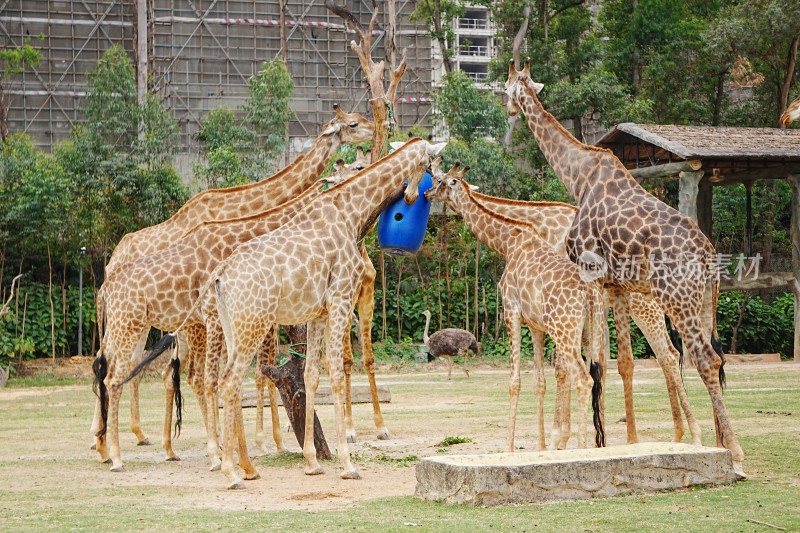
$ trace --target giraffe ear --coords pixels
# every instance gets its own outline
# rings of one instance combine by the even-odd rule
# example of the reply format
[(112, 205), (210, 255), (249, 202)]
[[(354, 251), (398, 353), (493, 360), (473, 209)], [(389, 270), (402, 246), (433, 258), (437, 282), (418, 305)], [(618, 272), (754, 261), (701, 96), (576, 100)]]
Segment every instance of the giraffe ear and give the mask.
[(428, 143), (427, 149), (428, 155), (433, 156), (437, 155), (440, 152), (446, 147), (447, 143), (445, 141), (444, 143), (432, 144)]
[(322, 132), (322, 135), (327, 136), (332, 135), (339, 132), (341, 128), (341, 124), (337, 122), (334, 122), (329, 124), (327, 128)]
[(468, 184), (470, 191), (475, 191), (479, 190), (479, 186), (474, 185), (472, 184)]
[(390, 142), (390, 145), (393, 150), (397, 150), (399, 149), (407, 143), (403, 141), (393, 141), (395, 142)]
[(536, 94), (540, 93), (544, 86), (543, 84), (536, 82), (535, 82), (531, 80), (531, 83), (534, 90)]

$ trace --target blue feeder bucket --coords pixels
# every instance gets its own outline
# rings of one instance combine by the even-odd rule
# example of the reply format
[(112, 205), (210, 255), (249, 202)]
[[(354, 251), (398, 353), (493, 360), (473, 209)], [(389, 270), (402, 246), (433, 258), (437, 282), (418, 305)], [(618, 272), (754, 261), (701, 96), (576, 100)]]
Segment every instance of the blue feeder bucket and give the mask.
[(377, 227), (379, 247), (385, 252), (393, 255), (408, 256), (415, 254), (420, 248), (424, 240), (431, 204), (424, 196), (424, 192), (432, 187), (432, 179), (430, 174), (426, 172), (420, 182), (418, 188), (419, 196), (413, 205), (407, 205), (403, 198), (398, 199), (380, 214)]

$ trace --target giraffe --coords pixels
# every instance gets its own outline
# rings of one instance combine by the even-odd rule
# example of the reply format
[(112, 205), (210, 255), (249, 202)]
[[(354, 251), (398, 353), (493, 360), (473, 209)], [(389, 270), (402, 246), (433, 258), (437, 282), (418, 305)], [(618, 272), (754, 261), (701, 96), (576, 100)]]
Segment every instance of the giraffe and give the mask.
[[(686, 416), (693, 444), (700, 445), (701, 431), (689, 404), (688, 397), (681, 381), (679, 362), (680, 356), (670, 340), (665, 327), (663, 312), (653, 300), (633, 292), (629, 297), (631, 316), (653, 349), (664, 375), (670, 402), (674, 427), (674, 442), (680, 442), (684, 434), (684, 429), (681, 408)], [(472, 198), (487, 208), (509, 218), (523, 221), (532, 225), (547, 243), (551, 245), (558, 254), (567, 257), (567, 246), (569, 231), (577, 210), (575, 206), (559, 202), (523, 201), (494, 197), (473, 191)], [(625, 388), (626, 418), (629, 443), (637, 442), (633, 405), (632, 384), (633, 365), (631, 359), (630, 364), (619, 364), (618, 368)], [(543, 376), (536, 374), (542, 380), (536, 382), (534, 388), (537, 397), (540, 443), (540, 449), (544, 447), (543, 426), (543, 399), (545, 391)], [(544, 335), (540, 332), (531, 332), (534, 348), (536, 365), (544, 358)], [(630, 335), (618, 334), (618, 343), (627, 338), (630, 343)], [(627, 353), (633, 354), (629, 347)]]
[[(599, 409), (600, 387), (599, 365), (604, 349), (602, 301), (599, 283), (582, 281), (578, 266), (556, 252), (536, 231), (532, 225), (508, 218), (490, 210), (474, 199), (470, 187), (462, 178), (468, 167), (461, 168), (458, 163), (424, 195), (430, 200), (440, 199), (461, 216), (477, 238), (502, 256), (507, 262), (499, 285), (504, 306), (504, 317), (511, 345), (511, 374), (509, 392), (511, 401), (506, 447), (509, 452), (514, 451), (515, 422), (521, 381), (520, 364), (521, 325), (525, 325), (532, 331), (548, 332), (557, 345), (556, 376), (557, 381), (556, 410), (550, 444), (551, 449), (564, 449), (570, 436), (567, 427), (569, 404), (568, 392), (573, 384), (577, 391), (579, 410), (578, 447), (586, 447), (586, 410), (591, 395), (597, 434), (596, 445), (603, 445), (602, 426)], [(591, 361), (592, 376), (581, 358), (581, 344), (585, 326), (588, 334), (587, 359)], [(537, 365), (536, 373), (543, 372), (541, 365)]]
[(788, 126), (789, 125), (800, 117), (800, 96), (790, 103), (782, 114), (780, 118), (780, 124), (784, 126)]
[[(151, 327), (169, 331), (186, 319), (197, 295), (217, 266), (240, 244), (280, 227), (322, 192), (323, 186), (310, 188), (295, 198), (277, 207), (247, 217), (200, 223), (170, 247), (153, 254), (117, 266), (106, 280), (105, 304), (109, 319), (105, 342), (110, 348), (108, 358), (111, 363), (106, 379), (116, 384), (130, 372), (130, 367), (140, 356), (135, 350)], [(223, 343), (221, 338), (207, 332), (208, 323), (216, 315), (210, 308), (194, 314), (186, 327), (188, 350), (182, 361), (189, 362), (188, 380), (199, 400), (208, 436), (208, 453), (212, 460), (212, 471), (220, 467), (216, 432), (216, 378)], [(108, 431), (108, 451), (102, 435), (97, 448), (101, 462), (111, 458), (113, 472), (123, 469), (119, 451), (117, 416), (121, 385), (116, 388), (109, 386)], [(171, 418), (170, 397), (174, 397), (174, 387), (167, 386), (167, 414), (165, 418), (163, 442), (168, 461), (177, 459), (171, 444), (170, 432)], [(274, 387), (270, 387), (270, 404), (273, 423), (273, 436), (279, 452), (283, 450), (277, 407), (277, 398)], [(263, 446), (263, 384), (258, 387), (257, 444)], [(325, 179), (325, 186), (337, 183), (354, 174), (341, 160), (336, 163), (337, 174)], [(263, 382), (266, 378), (258, 371), (255, 376)], [(274, 348), (271, 338), (265, 345)], [(363, 156), (356, 164), (363, 164)]]
[[(105, 268), (106, 277), (110, 276), (119, 265), (169, 247), (177, 238), (203, 220), (222, 220), (244, 216), (278, 206), (311, 187), (321, 174), (330, 158), (337, 148), (343, 144), (353, 144), (370, 140), (374, 131), (374, 123), (358, 113), (347, 113), (334, 103), (335, 117), (322, 127), (322, 132), (315, 140), (310, 150), (273, 176), (254, 183), (222, 189), (206, 190), (194, 196), (169, 219), (159, 224), (125, 235), (118, 244)], [(138, 379), (131, 382), (131, 428), (140, 444), (150, 444), (141, 429), (138, 396)], [(99, 431), (102, 407), (97, 399), (91, 432), (95, 434)], [(102, 317), (104, 291), (102, 285), (96, 294), (98, 316)], [(101, 318), (101, 337), (103, 319)]]
[(323, 331), (336, 418), (337, 454), (343, 468), (342, 479), (357, 479), (361, 476), (351, 462), (343, 422), (342, 338), (351, 314), (353, 297), (363, 276), (364, 263), (356, 243), (357, 235), (370, 221), (384, 199), (408, 179), (408, 185), (404, 194), (406, 202), (413, 203), (418, 195), (417, 186), (431, 159), (444, 145), (432, 145), (420, 139), (414, 139), (401, 149), (386, 157), (347, 181), (330, 189), (288, 224), (267, 236), (254, 240), (239, 248), (226, 262), (216, 279), (215, 290), (229, 356), (221, 377), (221, 389), (225, 408), (223, 470), (233, 489), (241, 485), (232, 466), (234, 415), (244, 369), (266, 326), (273, 323), (284, 324), (309, 322), (307, 358), (305, 370), (306, 390), (306, 426), (303, 450), (307, 465), (305, 472), (310, 475), (322, 473), (313, 443), (313, 419), (314, 399), (319, 379), (319, 355)]
[(517, 70), (512, 62), (509, 67), (509, 76), (505, 86), (510, 114), (524, 112), (528, 125), (551, 166), (578, 203), (578, 211), (571, 228), (569, 254), (573, 261), (579, 261), (584, 275), (601, 279), (610, 292), (616, 323), (622, 324), (628, 321), (627, 292), (640, 292), (653, 298), (677, 328), (684, 341), (684, 348), (697, 363), (697, 369), (709, 393), (714, 413), (717, 444), (730, 450), (737, 479), (747, 479), (743, 468), (744, 456), (726, 409), (722, 392), (724, 356), (716, 333), (716, 307), (719, 291), (718, 273), (713, 271), (714, 247), (693, 221), (646, 192), (622, 164), (609, 150), (585, 145), (573, 137), (542, 105), (537, 95), (543, 86), (531, 80), (528, 61), (523, 70)]

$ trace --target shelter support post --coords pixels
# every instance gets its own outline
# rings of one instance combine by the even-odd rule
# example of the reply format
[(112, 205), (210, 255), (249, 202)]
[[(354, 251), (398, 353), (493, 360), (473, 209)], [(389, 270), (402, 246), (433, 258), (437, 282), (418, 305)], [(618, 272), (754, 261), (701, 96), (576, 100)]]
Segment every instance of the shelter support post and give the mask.
[(795, 363), (800, 363), (800, 174), (792, 174), (787, 179), (791, 187), (792, 195), (790, 232), (791, 238), (792, 258), (792, 262), (794, 278), (792, 286), (794, 297), (794, 332), (793, 355)]
[(696, 222), (698, 222), (698, 203), (699, 185), (704, 173), (701, 169), (697, 171), (683, 171), (679, 173), (679, 211), (683, 214), (689, 217)]
[(713, 184), (708, 178), (700, 180), (699, 184), (697, 202), (697, 223), (703, 233), (710, 239), (712, 239), (713, 221), (712, 209), (713, 201)]

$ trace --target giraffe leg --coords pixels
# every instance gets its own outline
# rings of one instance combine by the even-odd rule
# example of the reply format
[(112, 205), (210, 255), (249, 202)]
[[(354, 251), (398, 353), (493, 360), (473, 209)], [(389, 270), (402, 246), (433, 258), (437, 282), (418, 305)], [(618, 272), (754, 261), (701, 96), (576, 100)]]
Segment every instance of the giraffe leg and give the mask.
[(558, 339), (554, 338), (559, 351), (558, 356), (555, 362), (556, 394), (555, 410), (550, 442), (549, 449), (554, 450), (565, 447), (570, 435), (564, 435), (565, 431), (564, 423), (565, 417), (569, 415), (569, 396), (570, 384), (568, 373), (567, 358), (571, 357), (570, 347), (565, 343), (559, 343)]
[(617, 358), (618, 372), (622, 378), (624, 393), (626, 417), (627, 443), (633, 444), (638, 442), (635, 420), (632, 383), (634, 366), (630, 334), (630, 317), (627, 294), (620, 290), (609, 290), (609, 296), (611, 301), (617, 334), (618, 353)]
[(306, 460), (305, 475), (317, 475), (322, 474), (323, 470), (316, 457), (316, 448), (314, 442), (314, 401), (319, 381), (319, 357), (323, 332), (325, 325), (323, 321), (317, 320), (308, 323), (307, 336), (307, 347), (306, 362), (304, 372), (306, 404), (305, 430), (303, 448), (303, 454)]
[(723, 363), (722, 358), (715, 350), (710, 341), (707, 329), (702, 322), (700, 312), (709, 313), (705, 307), (711, 305), (710, 288), (706, 288), (706, 295), (697, 290), (693, 293), (698, 295), (693, 303), (689, 297), (677, 302), (659, 290), (659, 284), (653, 283), (653, 292), (660, 306), (668, 315), (677, 328), (684, 342), (685, 349), (695, 357), (698, 372), (708, 391), (714, 412), (718, 442), (731, 452), (732, 460), (737, 479), (743, 480), (747, 478), (743, 468), (744, 455), (733, 428), (725, 406), (720, 379), (720, 369)]
[(352, 443), (356, 443), (356, 432), (353, 421), (352, 414), (352, 405), (351, 374), (354, 361), (350, 336), (350, 320), (348, 319), (343, 340), (343, 361), (344, 381), (345, 407), (344, 418), (347, 442)]
[(238, 417), (237, 408), (236, 400), (240, 398), (239, 393), (246, 369), (235, 365), (226, 365), (220, 377), (220, 393), (223, 401), (222, 448), (221, 470), (228, 480), (228, 489), (244, 489), (244, 483), (235, 471), (233, 457), (234, 441), (239, 442), (236, 422)]
[(215, 471), (221, 468), (221, 459), (219, 453), (220, 448), (217, 434), (219, 421), (219, 410), (217, 392), (219, 381), (220, 365), (226, 360), (227, 354), (223, 331), (217, 314), (212, 311), (207, 314), (206, 321), (206, 353), (204, 369), (204, 400), (206, 407), (207, 454), (211, 461), (210, 471)]
[(683, 420), (681, 414), (681, 408), (685, 416), (694, 445), (701, 445), (701, 430), (689, 403), (687, 394), (681, 379), (679, 361), (680, 355), (674, 347), (667, 333), (664, 323), (663, 312), (654, 301), (646, 299), (639, 295), (631, 295), (630, 302), (631, 315), (652, 347), (664, 375), (673, 416), (674, 428), (674, 442), (680, 442), (684, 433)]
[(534, 377), (533, 390), (536, 398), (537, 410), (537, 432), (538, 436), (537, 445), (537, 450), (544, 450), (546, 446), (544, 415), (544, 403), (546, 388), (546, 383), (544, 369), (545, 333), (541, 331), (537, 331), (529, 328), (532, 336), (534, 355)]
[(360, 249), (365, 268), (365, 272), (357, 303), (363, 364), (369, 383), (372, 401), (374, 422), (377, 429), (377, 439), (382, 440), (390, 440), (390, 434), (385, 425), (384, 419), (381, 411), (374, 369), (375, 363), (371, 337), (372, 329), (372, 320), (374, 313), (374, 284), (377, 273), (367, 254), (366, 249), (363, 245)]
[(518, 310), (509, 308), (505, 310), (505, 320), (509, 338), (511, 356), (511, 373), (509, 383), (509, 389), (510, 405), (506, 445), (506, 452), (513, 452), (515, 449), (515, 427), (519, 396), (521, 386), (520, 363), (521, 335), (521, 318)]
[[(186, 351), (186, 369), (187, 381), (191, 387), (197, 399), (203, 420), (204, 427), (208, 427), (208, 411), (204, 396), (204, 376), (206, 343), (207, 345), (205, 325), (198, 325), (187, 328), (186, 333), (188, 347)], [(180, 344), (180, 334), (178, 338)]]
[[(165, 389), (165, 412), (163, 429), (162, 434), (162, 447), (166, 454), (166, 461), (176, 461), (180, 460), (173, 450), (172, 443), (172, 410), (175, 392), (174, 385), (172, 378), (172, 359), (165, 367), (161, 375), (163, 384)], [(181, 365), (184, 363), (181, 360)]]
[(343, 349), (343, 334), (349, 324), (352, 300), (334, 301), (328, 301), (328, 317), (326, 331), (326, 349), (334, 408), (336, 424), (337, 455), (343, 470), (339, 477), (343, 479), (360, 479), (361, 477), (355, 466), (351, 463), (344, 422), (344, 374), (342, 353)]
[(114, 472), (124, 471), (124, 465), (121, 458), (119, 439), (119, 407), (122, 390), (122, 382), (131, 370), (131, 361), (138, 361), (138, 357), (134, 358), (134, 354), (141, 354), (147, 337), (145, 329), (144, 333), (126, 332), (121, 337), (114, 345), (117, 349), (116, 357), (113, 358), (114, 364), (109, 366), (109, 371), (105, 381), (109, 399), (107, 431), (106, 433), (108, 450), (112, 463), (110, 470)]
[[(142, 446), (151, 444), (149, 440), (143, 433), (141, 429), (141, 424), (139, 404), (139, 376), (131, 380), (129, 388), (130, 396), (131, 430), (137, 438), (137, 445)], [(142, 354), (144, 345), (149, 333), (149, 327), (142, 334), (143, 339), (140, 344), (141, 350), (134, 354), (135, 360), (139, 360)]]
[(262, 343), (258, 353), (258, 360), (256, 374), (257, 405), (256, 424), (256, 445), (265, 453), (269, 453), (265, 444), (264, 423), (264, 387), (267, 386), (269, 398), (273, 440), (276, 446), (276, 453), (281, 453), (285, 451), (280, 430), (280, 421), (277, 401), (277, 391), (274, 383), (265, 376), (259, 369), (264, 365), (275, 365), (277, 336), (277, 326), (272, 326), (266, 338)]
[[(568, 378), (568, 387), (574, 385), (578, 402), (578, 441), (577, 445), (580, 449), (588, 447), (587, 433), (587, 412), (591, 397), (592, 380), (586, 367), (580, 356), (579, 342), (575, 342), (572, 348), (566, 356), (565, 365)], [(562, 435), (561, 449), (565, 449), (570, 434), (565, 435), (567, 436)], [(570, 410), (568, 399), (563, 408), (568, 411)]]
[(260, 479), (260, 477), (251, 460), (248, 452), (244, 427), (242, 403), (242, 394), (243, 386), (240, 384), (234, 400), (234, 407), (235, 413), (234, 426), (237, 442), (238, 465), (244, 470), (244, 480), (250, 480)]

